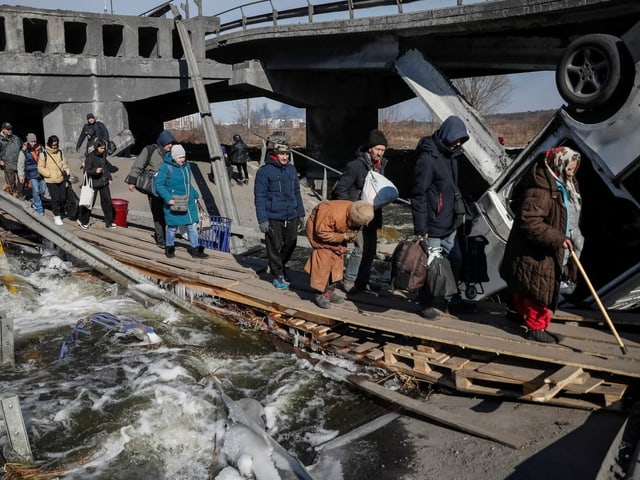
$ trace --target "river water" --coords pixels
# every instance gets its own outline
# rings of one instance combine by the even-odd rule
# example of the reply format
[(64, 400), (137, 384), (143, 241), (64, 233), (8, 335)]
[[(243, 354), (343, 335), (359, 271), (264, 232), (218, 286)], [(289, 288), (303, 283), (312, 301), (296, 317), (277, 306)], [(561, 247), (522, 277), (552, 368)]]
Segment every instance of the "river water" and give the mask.
[[(148, 309), (122, 294), (113, 286), (45, 251), (43, 255), (6, 248), (11, 271), (26, 278), (35, 289), (14, 294), (0, 285), (0, 303), (14, 322), (15, 344), (15, 368), (0, 368), (1, 394), (18, 394), (34, 459), (40, 463), (39, 471), (58, 471), (67, 479), (189, 479), (236, 478), (224, 471), (225, 425), (231, 424), (217, 381), (228, 396), (235, 400), (248, 396), (264, 404), (267, 433), (312, 470), (314, 478), (342, 478), (340, 466), (321, 467), (319, 446), (385, 413), (384, 409), (341, 382), (327, 378), (307, 361), (278, 349), (270, 337), (215, 318), (207, 320), (177, 310), (165, 302)], [(88, 329), (89, 334), (80, 336), (67, 357), (60, 359), (61, 346), (69, 337), (77, 321), (97, 312), (107, 312), (119, 318), (131, 318), (153, 328), (164, 342), (155, 346), (136, 346), (96, 325)], [(0, 445), (7, 457), (8, 440), (0, 422)], [(282, 478), (295, 478), (277, 463)], [(343, 367), (355, 371), (360, 367), (336, 360)], [(368, 452), (359, 453), (365, 463)]]

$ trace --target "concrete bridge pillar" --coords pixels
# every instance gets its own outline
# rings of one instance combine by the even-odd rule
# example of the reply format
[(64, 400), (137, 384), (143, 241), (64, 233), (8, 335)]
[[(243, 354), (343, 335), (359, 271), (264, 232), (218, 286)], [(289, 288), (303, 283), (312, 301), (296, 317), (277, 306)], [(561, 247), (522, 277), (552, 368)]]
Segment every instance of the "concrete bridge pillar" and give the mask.
[[(336, 169), (342, 169), (347, 162), (355, 157), (356, 149), (365, 142), (371, 129), (377, 128), (378, 122), (378, 110), (375, 106), (367, 107), (338, 106), (336, 107), (311, 107), (306, 109), (307, 125), (306, 130), (308, 147), (310, 156)], [(307, 173), (310, 178), (322, 178), (322, 168), (311, 164)], [(337, 175), (334, 173), (329, 173), (329, 177)]]
[(6, 51), (10, 53), (24, 53), (25, 49), (23, 25), (23, 20), (22, 16), (13, 13), (9, 13), (4, 16), (5, 37), (6, 43)]
[[(86, 114), (93, 113), (97, 119), (105, 124), (112, 139), (123, 130), (129, 128), (128, 114), (123, 103), (111, 101), (109, 102), (75, 103), (60, 104), (53, 107), (49, 106), (43, 107), (43, 124), (44, 134), (43, 143), (51, 135), (57, 135), (60, 140), (60, 148), (65, 152), (75, 152), (75, 146), (86, 120)], [(81, 150), (85, 151), (86, 139)]]
[(48, 35), (47, 54), (65, 54), (64, 18), (53, 16), (47, 21)]

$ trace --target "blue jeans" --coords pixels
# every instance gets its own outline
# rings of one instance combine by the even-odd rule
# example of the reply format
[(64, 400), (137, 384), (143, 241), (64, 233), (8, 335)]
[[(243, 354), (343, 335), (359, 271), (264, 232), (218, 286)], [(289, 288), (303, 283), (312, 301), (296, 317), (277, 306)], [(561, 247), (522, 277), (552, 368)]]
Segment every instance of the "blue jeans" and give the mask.
[(427, 243), (430, 248), (441, 248), (444, 255), (449, 260), (456, 282), (460, 282), (461, 277), (462, 259), (462, 252), (456, 235), (457, 231), (454, 231), (444, 238), (439, 238), (427, 237)]
[[(189, 241), (191, 247), (195, 248), (199, 246), (199, 239), (198, 234), (197, 223), (193, 223), (185, 226), (186, 227)], [(179, 227), (180, 226), (171, 226), (167, 225), (166, 229), (166, 233), (165, 244), (168, 248), (174, 246), (175, 242), (176, 233)]]
[(44, 208), (42, 202), (42, 197), (46, 190), (46, 182), (42, 179), (29, 179), (32, 187), (33, 205), (35, 210), (40, 214), (44, 213)]

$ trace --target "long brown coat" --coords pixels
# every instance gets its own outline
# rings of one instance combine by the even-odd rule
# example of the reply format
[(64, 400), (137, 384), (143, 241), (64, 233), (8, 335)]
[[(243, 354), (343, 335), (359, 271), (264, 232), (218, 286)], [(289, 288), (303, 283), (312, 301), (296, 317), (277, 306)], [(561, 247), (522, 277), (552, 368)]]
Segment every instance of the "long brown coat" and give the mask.
[[(514, 201), (515, 220), (508, 239), (500, 269), (500, 275), (511, 289), (553, 310), (557, 304), (559, 292), (564, 251), (563, 244), (566, 238), (565, 233), (567, 216), (562, 194), (542, 159), (534, 165), (526, 175), (518, 189), (523, 194), (515, 196)], [(577, 277), (577, 266), (570, 260), (568, 264), (568, 278), (574, 282)]]
[(344, 256), (347, 250), (347, 242), (344, 234), (349, 231), (348, 221), (350, 208), (353, 202), (346, 200), (323, 201), (313, 209), (306, 223), (306, 231), (308, 239), (313, 249), (311, 254), (305, 265), (305, 269), (310, 275), (310, 284), (313, 289), (322, 292), (326, 290), (330, 277), (333, 282), (339, 281), (343, 278)]

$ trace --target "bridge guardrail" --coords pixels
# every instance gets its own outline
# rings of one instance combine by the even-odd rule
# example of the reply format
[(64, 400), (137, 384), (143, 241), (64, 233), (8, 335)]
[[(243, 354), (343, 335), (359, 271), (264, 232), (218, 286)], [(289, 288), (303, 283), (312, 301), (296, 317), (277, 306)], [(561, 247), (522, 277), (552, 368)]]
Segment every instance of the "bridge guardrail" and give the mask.
[[(396, 6), (398, 15), (404, 13), (403, 5), (425, 0), (341, 0), (313, 5), (310, 0), (306, 0), (307, 6), (300, 7), (283, 10), (277, 10), (274, 6), (272, 0), (256, 0), (218, 13), (214, 15), (218, 17), (234, 11), (240, 11), (241, 18), (222, 23), (215, 33), (219, 33), (240, 28), (244, 31), (251, 25), (270, 23), (277, 27), (278, 20), (307, 17), (312, 24), (314, 15), (320, 15), (346, 11), (349, 12), (349, 19), (353, 19), (357, 10), (388, 6)], [(249, 16), (244, 14), (245, 8), (264, 3), (269, 3), (272, 11)], [(462, 5), (463, 0), (453, 0), (457, 6)]]

